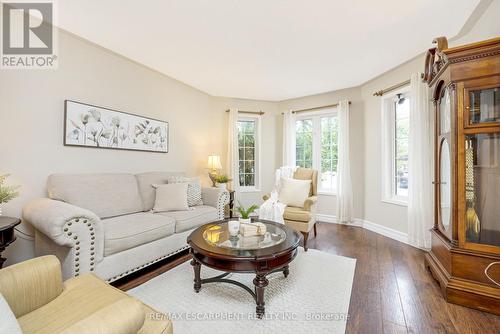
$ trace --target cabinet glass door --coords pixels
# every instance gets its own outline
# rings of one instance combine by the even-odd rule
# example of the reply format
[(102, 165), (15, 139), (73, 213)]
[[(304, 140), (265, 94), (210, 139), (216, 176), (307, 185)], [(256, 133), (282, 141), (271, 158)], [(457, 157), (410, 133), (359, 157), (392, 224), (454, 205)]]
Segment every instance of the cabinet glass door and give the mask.
[(465, 202), (466, 206), (465, 211), (465, 230), (466, 241), (476, 243), (496, 246), (500, 246), (500, 206), (499, 202), (500, 196), (500, 133), (465, 135)]
[(487, 123), (496, 122), (500, 122), (500, 92), (498, 87), (493, 87), (495, 88), (490, 88), (477, 90), (473, 90), (469, 91), (469, 123), (472, 124)]
[(440, 143), (439, 150), (439, 186), (438, 190), (439, 194), (439, 213), (440, 227), (445, 234), (450, 238), (451, 226), (452, 199), (451, 188), (452, 173), (451, 164), (451, 148), (449, 140), (450, 140), (452, 113), (451, 92), (449, 87), (444, 87), (439, 102), (439, 115), (439, 133), (438, 142)]
[(451, 215), (451, 179), (450, 152), (450, 148), (447, 141), (443, 140), (441, 147), (440, 154), (440, 179), (439, 186), (440, 212), (441, 222), (445, 230), (448, 231), (450, 227)]

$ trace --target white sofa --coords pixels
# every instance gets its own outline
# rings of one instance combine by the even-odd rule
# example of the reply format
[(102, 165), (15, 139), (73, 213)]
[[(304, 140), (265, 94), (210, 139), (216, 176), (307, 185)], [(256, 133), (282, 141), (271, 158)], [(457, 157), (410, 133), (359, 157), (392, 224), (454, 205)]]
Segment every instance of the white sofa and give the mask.
[(150, 172), (139, 174), (54, 174), (47, 179), (48, 198), (37, 199), (27, 204), (23, 209), (23, 219), (35, 227), (35, 248), (37, 256), (55, 254), (61, 262), (64, 279), (92, 271), (101, 278), (110, 282), (154, 263), (188, 248), (186, 241), (188, 235), (195, 228), (205, 223), (224, 218), (224, 208), (229, 200), (228, 192), (217, 188), (202, 188), (202, 197), (203, 205), (194, 206), (188, 211), (152, 213), (156, 193), (151, 184), (166, 183), (169, 176), (183, 173)]

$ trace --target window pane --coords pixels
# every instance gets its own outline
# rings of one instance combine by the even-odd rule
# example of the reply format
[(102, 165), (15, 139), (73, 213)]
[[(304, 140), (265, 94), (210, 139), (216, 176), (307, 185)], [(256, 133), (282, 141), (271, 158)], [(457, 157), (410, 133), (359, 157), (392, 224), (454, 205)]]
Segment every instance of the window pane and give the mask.
[(251, 135), (245, 135), (244, 138), (244, 143), (245, 147), (254, 147), (255, 145), (255, 139), (253, 134), (249, 134)]
[(239, 171), (240, 175), (242, 173), (244, 173), (244, 161), (239, 161)]
[(248, 186), (255, 186), (254, 178), (254, 174), (245, 174), (245, 185)]
[(394, 134), (395, 138), (394, 155), (394, 174), (394, 195), (404, 197), (408, 197), (408, 146), (409, 124), (409, 109), (410, 101), (408, 97), (404, 97), (395, 102), (395, 128)]
[(337, 170), (338, 148), (337, 144), (338, 142), (338, 118), (335, 116), (328, 116), (326, 117), (321, 117), (321, 162), (320, 171), (321, 175), (320, 190), (333, 192), (336, 191), (336, 178)]
[(305, 119), (296, 121), (296, 164), (301, 167), (308, 168), (312, 168), (313, 150), (313, 119)]
[(245, 161), (245, 168), (244, 172), (247, 173), (254, 173), (254, 161)]
[(254, 148), (248, 148), (248, 147), (244, 149), (245, 151), (244, 159), (247, 160), (254, 160)]
[(239, 176), (239, 180), (240, 186), (255, 186), (255, 164), (256, 154), (255, 150), (256, 138), (256, 122), (252, 120), (239, 120), (237, 126), (238, 132)]

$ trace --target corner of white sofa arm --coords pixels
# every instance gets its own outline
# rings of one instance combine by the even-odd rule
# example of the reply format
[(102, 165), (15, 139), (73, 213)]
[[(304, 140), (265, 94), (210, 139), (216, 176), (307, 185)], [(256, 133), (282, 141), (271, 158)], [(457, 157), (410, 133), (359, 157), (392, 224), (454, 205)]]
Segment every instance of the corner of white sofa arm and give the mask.
[(71, 248), (72, 266), (71, 271), (76, 276), (84, 272), (93, 271), (96, 264), (102, 260), (104, 249), (104, 231), (100, 218), (91, 211), (60, 201), (45, 198), (41, 198), (29, 202), (23, 209), (23, 219), (32, 225), (57, 245)]

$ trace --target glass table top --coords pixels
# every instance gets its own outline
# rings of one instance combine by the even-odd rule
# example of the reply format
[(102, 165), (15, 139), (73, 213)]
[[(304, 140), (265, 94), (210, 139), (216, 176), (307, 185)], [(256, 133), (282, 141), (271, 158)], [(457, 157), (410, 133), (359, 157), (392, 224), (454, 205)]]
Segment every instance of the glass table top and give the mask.
[(253, 250), (262, 249), (280, 244), (286, 239), (286, 232), (278, 226), (263, 222), (259, 222), (244, 224), (237, 221), (230, 221), (211, 225), (205, 228), (202, 233), (204, 240), (210, 244), (217, 247), (239, 250)]

